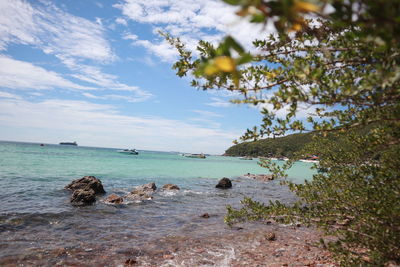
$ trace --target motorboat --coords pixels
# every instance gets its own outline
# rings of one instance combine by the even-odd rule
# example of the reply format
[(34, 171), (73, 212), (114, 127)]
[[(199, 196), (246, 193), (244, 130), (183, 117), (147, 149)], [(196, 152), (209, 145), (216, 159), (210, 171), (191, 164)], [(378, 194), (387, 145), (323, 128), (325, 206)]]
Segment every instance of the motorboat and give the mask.
[(126, 149), (122, 150), (118, 150), (119, 153), (123, 153), (128, 154), (137, 155), (140, 153), (135, 149)]

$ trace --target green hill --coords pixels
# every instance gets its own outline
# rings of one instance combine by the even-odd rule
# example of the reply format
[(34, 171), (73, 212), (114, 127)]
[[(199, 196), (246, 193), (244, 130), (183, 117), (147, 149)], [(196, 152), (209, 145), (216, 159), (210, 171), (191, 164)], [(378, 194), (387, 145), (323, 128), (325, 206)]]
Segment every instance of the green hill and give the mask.
[(313, 133), (304, 133), (300, 134), (294, 134), (282, 137), (270, 138), (262, 139), (257, 141), (241, 143), (233, 146), (226, 150), (225, 155), (232, 156), (266, 156), (280, 157), (285, 156), (290, 158), (293, 154), (303, 148), (307, 143), (311, 142)]

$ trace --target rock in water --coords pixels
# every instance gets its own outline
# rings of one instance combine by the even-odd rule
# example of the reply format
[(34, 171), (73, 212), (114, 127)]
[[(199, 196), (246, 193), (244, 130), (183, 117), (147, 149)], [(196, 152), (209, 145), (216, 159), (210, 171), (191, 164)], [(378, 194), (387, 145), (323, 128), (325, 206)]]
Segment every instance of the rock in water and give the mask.
[(96, 194), (102, 194), (106, 193), (100, 180), (93, 176), (85, 176), (79, 179), (75, 180), (74, 180), (68, 185), (64, 188), (74, 191), (80, 189), (85, 190), (89, 190), (89, 189), (93, 190)]
[(150, 182), (150, 183), (142, 185), (135, 187), (131, 193), (134, 194), (145, 192), (154, 192), (157, 188), (154, 182)]
[(228, 178), (225, 177), (221, 179), (216, 186), (216, 188), (225, 189), (231, 188), (232, 186), (231, 180)]
[(82, 189), (78, 189), (73, 192), (73, 193), (70, 200), (73, 205), (80, 206), (90, 205), (94, 203), (96, 201), (95, 192), (94, 190), (90, 189), (86, 190)]
[(138, 192), (134, 193), (130, 192), (132, 193), (127, 194), (125, 197), (129, 199), (137, 200), (141, 201), (145, 200), (149, 200), (153, 199), (153, 195), (152, 197), (151, 194), (143, 193), (145, 192)]
[(269, 181), (270, 181), (274, 180), (274, 176), (271, 174), (253, 174), (247, 173), (249, 174), (245, 174), (244, 177), (260, 181), (264, 182)]
[(114, 204), (121, 204), (123, 202), (123, 198), (115, 194), (112, 194), (108, 196), (105, 200), (106, 202)]
[(177, 185), (173, 184), (165, 184), (162, 188), (165, 190), (180, 190), (180, 189)]
[(128, 195), (125, 196), (128, 198), (138, 200), (149, 200), (153, 198), (151, 195), (153, 194), (157, 187), (156, 186), (154, 182), (153, 182), (146, 184), (135, 187)]

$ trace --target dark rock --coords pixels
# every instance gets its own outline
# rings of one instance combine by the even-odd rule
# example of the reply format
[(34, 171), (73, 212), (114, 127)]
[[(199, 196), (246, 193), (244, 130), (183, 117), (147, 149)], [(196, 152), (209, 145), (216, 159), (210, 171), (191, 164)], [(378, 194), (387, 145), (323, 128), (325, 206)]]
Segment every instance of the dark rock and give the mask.
[(225, 189), (231, 188), (232, 186), (231, 180), (228, 178), (225, 177), (221, 179), (216, 186), (216, 188)]
[(115, 194), (112, 194), (108, 196), (105, 200), (106, 202), (114, 204), (121, 204), (123, 202), (123, 198)]
[(210, 215), (207, 213), (205, 213), (200, 216), (200, 217), (205, 218), (210, 218)]
[(180, 190), (180, 189), (177, 185), (173, 184), (165, 184), (162, 188), (165, 190)]
[(100, 180), (93, 176), (85, 176), (81, 178), (80, 179), (74, 180), (68, 185), (64, 188), (74, 191), (77, 190), (92, 190), (97, 194), (102, 194), (106, 193)]
[(276, 240), (276, 236), (275, 233), (271, 232), (269, 232), (265, 234), (265, 238), (269, 241), (274, 241)]
[(74, 191), (71, 197), (70, 201), (73, 205), (80, 206), (90, 205), (94, 203), (96, 201), (95, 192), (95, 191), (91, 189), (86, 190), (80, 189), (78, 189)]
[(125, 265), (131, 266), (132, 265), (136, 265), (138, 263), (136, 259), (129, 258), (125, 261)]

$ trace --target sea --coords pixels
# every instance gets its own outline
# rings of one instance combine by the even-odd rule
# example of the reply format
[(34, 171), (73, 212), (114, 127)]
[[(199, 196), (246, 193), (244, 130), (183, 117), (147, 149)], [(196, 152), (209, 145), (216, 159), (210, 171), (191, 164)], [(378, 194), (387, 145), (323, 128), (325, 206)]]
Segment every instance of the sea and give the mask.
[[(137, 263), (133, 260), (150, 252), (161, 253), (169, 247), (160, 241), (166, 238), (177, 240), (196, 238), (200, 240), (226, 234), (233, 230), (224, 223), (227, 205), (241, 207), (240, 201), (245, 197), (251, 197), (258, 201), (266, 203), (277, 200), (288, 203), (295, 200), (295, 196), (278, 181), (260, 182), (242, 177), (246, 173), (259, 174), (268, 173), (266, 169), (260, 167), (257, 160), (242, 160), (234, 157), (208, 156), (204, 159), (185, 157), (175, 152), (139, 151), (139, 155), (133, 155), (118, 153), (118, 149), (75, 146), (12, 142), (1, 141), (0, 149), (0, 266), (123, 266)], [(99, 198), (94, 205), (83, 207), (72, 206), (70, 202), (71, 193), (63, 188), (72, 181), (87, 175), (95, 176), (101, 180), (107, 193)], [(168, 182), (180, 186), (180, 191), (167, 191), (157, 190), (152, 200), (130, 201), (120, 205), (107, 204), (102, 200), (110, 194), (127, 195), (134, 187), (154, 181), (159, 189)], [(288, 172), (288, 179), (299, 184), (310, 178), (316, 172), (311, 167), (313, 163), (297, 162)], [(216, 189), (215, 185), (223, 176), (232, 179), (233, 187), (227, 190)], [(203, 213), (209, 213), (209, 218), (202, 218)], [(155, 266), (149, 261), (148, 266)], [(145, 260), (141, 264), (146, 267)]]

